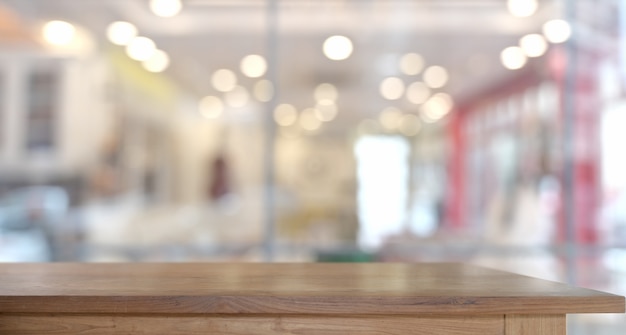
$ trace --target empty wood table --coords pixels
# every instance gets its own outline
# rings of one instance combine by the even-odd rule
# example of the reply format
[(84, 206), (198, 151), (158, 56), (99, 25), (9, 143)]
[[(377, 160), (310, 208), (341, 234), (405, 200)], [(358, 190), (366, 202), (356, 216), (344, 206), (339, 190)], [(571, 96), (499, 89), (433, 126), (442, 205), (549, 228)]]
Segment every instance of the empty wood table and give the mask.
[(343, 334), (507, 334), (565, 334), (565, 319), (567, 313), (623, 313), (625, 308), (624, 297), (469, 265), (436, 263), (414, 264), (379, 263), (249, 264), (196, 263), (190, 264), (125, 263), (121, 264), (74, 264), (51, 263), (47, 264), (0, 264), (0, 334)]

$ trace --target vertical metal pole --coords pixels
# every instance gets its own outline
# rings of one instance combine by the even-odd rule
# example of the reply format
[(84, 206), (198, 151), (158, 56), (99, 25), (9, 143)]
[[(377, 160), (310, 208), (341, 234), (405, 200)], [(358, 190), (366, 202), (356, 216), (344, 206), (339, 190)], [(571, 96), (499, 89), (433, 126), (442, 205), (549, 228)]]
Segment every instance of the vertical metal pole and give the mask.
[(563, 204), (566, 241), (566, 261), (567, 281), (571, 284), (575, 284), (577, 279), (576, 272), (577, 249), (576, 248), (576, 226), (577, 222), (575, 214), (575, 138), (576, 114), (575, 108), (576, 98), (577, 69), (576, 16), (576, 0), (565, 0), (565, 15), (566, 21), (570, 24), (572, 31), (571, 37), (566, 43), (567, 51), (566, 64), (567, 64), (564, 82), (563, 93), (563, 161), (564, 167)]
[(275, 187), (275, 147), (276, 125), (273, 119), (273, 112), (277, 103), (279, 89), (277, 63), (278, 29), (278, 15), (277, 0), (267, 0), (266, 17), (267, 22), (266, 53), (268, 66), (267, 77), (274, 87), (274, 93), (268, 103), (266, 103), (265, 116), (265, 146), (264, 165), (264, 196), (263, 200), (264, 208), (264, 232), (263, 251), (264, 261), (269, 262), (274, 261), (275, 257), (275, 196), (274, 191)]

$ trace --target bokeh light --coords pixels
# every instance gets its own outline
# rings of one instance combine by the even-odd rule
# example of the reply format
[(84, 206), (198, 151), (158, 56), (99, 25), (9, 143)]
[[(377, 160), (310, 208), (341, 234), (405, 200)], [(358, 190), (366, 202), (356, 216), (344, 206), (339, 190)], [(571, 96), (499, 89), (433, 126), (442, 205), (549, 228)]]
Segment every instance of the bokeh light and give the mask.
[(544, 35), (549, 42), (558, 44), (567, 41), (570, 37), (572, 32), (569, 23), (563, 20), (555, 19), (547, 22), (542, 26), (542, 30)]
[(275, 108), (274, 113), (274, 120), (278, 125), (286, 127), (295, 124), (298, 118), (298, 114), (297, 110), (293, 105), (287, 104), (280, 104)]
[(400, 69), (404, 74), (409, 75), (415, 75), (419, 74), (422, 70), (424, 66), (424, 61), (422, 56), (416, 53), (407, 53), (401, 58), (400, 63)]
[(299, 119), (299, 123), (302, 128), (308, 131), (313, 131), (318, 130), (321, 126), (322, 121), (317, 118), (315, 108), (307, 108), (300, 113)]
[(545, 38), (539, 34), (529, 34), (524, 36), (520, 39), (519, 44), (526, 56), (531, 57), (540, 57), (546, 52), (548, 45)]
[(414, 104), (421, 104), (425, 102), (431, 94), (428, 86), (422, 82), (414, 82), (408, 86), (406, 92), (406, 96), (407, 100)]
[(390, 100), (396, 100), (402, 97), (404, 93), (405, 89), (404, 83), (400, 78), (394, 77), (389, 77), (384, 79), (381, 83), (379, 87), (379, 92), (385, 99)]
[(267, 63), (264, 57), (259, 55), (253, 54), (247, 56), (243, 58), (240, 64), (240, 68), (243, 74), (251, 78), (257, 78), (262, 76), (266, 73), (267, 67)]
[(122, 21), (117, 21), (110, 24), (109, 25), (106, 32), (108, 40), (112, 43), (116, 45), (128, 45), (132, 39), (136, 37), (138, 33), (137, 27), (128, 22)]
[(513, 16), (520, 17), (528, 17), (532, 15), (536, 12), (538, 8), (538, 4), (537, 0), (507, 0), (507, 7), (509, 11)]
[(73, 40), (75, 36), (76, 32), (76, 28), (70, 23), (64, 21), (54, 20), (46, 23), (43, 27), (43, 36), (46, 42), (55, 45), (61, 46), (70, 44)]
[(126, 48), (127, 55), (132, 59), (139, 61), (143, 61), (147, 60), (153, 56), (157, 49), (155, 43), (150, 39), (146, 37), (139, 36), (132, 39)]
[(520, 47), (514, 46), (512, 47), (508, 47), (503, 50), (500, 55), (501, 61), (504, 67), (511, 70), (521, 69), (527, 62), (527, 58), (523, 50)]
[(151, 57), (142, 63), (143, 66), (147, 71), (156, 73), (164, 71), (169, 65), (170, 59), (167, 53), (162, 50), (156, 50)]
[(327, 38), (323, 44), (323, 52), (328, 59), (335, 60), (344, 60), (348, 58), (352, 53), (353, 49), (353, 45), (350, 39), (344, 36), (338, 35)]
[(329, 83), (323, 83), (318, 85), (315, 89), (314, 93), (314, 97), (316, 101), (329, 100), (335, 101), (338, 97), (338, 92), (337, 88), (333, 85)]
[(230, 70), (226, 69), (220, 69), (215, 71), (211, 78), (212, 85), (217, 91), (222, 92), (227, 92), (232, 90), (236, 87), (237, 83), (237, 78), (234, 72)]
[(338, 108), (333, 100), (321, 100), (317, 102), (315, 107), (316, 115), (320, 121), (327, 122), (331, 121), (336, 118), (338, 112)]
[(431, 66), (427, 68), (424, 72), (423, 77), (425, 84), (431, 88), (440, 88), (446, 85), (449, 78), (448, 73), (446, 69), (440, 66)]
[(178, 14), (182, 9), (182, 2), (179, 0), (151, 0), (149, 5), (152, 12), (156, 15), (162, 17), (172, 17)]

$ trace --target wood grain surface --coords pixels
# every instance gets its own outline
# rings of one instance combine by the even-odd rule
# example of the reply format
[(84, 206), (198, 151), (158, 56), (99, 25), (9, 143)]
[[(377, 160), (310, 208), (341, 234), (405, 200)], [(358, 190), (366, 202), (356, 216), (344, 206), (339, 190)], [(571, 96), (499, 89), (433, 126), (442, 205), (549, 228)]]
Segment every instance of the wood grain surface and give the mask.
[(218, 315), (208, 316), (186, 315), (146, 315), (138, 316), (116, 315), (103, 316), (85, 315), (52, 315), (0, 315), (0, 334), (30, 335), (49, 334), (82, 334), (86, 335), (107, 334), (166, 334), (170, 335), (205, 334), (239, 335), (248, 334), (283, 334), (314, 335), (325, 334), (348, 335), (372, 335), (376, 334), (393, 335), (418, 334), (425, 335), (467, 335), (471, 334), (492, 335), (502, 335), (504, 330), (503, 316), (459, 316), (455, 318), (447, 316), (426, 316), (422, 317), (398, 316), (383, 317), (379, 316), (362, 317), (356, 316), (283, 316), (230, 316)]
[(505, 315), (505, 335), (534, 335), (538, 334), (545, 335), (566, 335), (566, 319), (565, 315)]
[(429, 314), (545, 314), (624, 312), (624, 298), (620, 296), (463, 264), (398, 264), (394, 263), (270, 264), (178, 263), (172, 264), (144, 263), (88, 264), (43, 263), (39, 264), (0, 264), (0, 313), (165, 313), (242, 314), (322, 314), (326, 315), (349, 314), (386, 315)]

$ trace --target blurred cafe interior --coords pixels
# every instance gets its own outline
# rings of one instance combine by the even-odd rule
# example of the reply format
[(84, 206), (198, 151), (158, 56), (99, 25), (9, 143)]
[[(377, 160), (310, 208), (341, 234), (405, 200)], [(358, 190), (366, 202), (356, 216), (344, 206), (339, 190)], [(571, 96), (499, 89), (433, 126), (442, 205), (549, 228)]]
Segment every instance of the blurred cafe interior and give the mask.
[(626, 154), (626, 12), (626, 2), (617, 0), (0, 0), (0, 262), (262, 262), (369, 261), (392, 262), (466, 262), (626, 294)]

